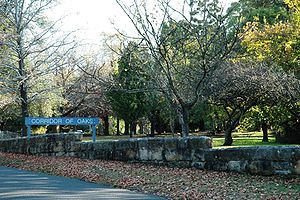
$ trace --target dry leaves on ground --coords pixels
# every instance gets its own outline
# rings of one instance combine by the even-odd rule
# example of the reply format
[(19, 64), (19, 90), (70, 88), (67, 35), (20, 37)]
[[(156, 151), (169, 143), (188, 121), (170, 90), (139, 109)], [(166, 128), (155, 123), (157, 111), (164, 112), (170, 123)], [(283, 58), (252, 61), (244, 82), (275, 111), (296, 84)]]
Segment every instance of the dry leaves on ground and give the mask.
[(129, 163), (117, 161), (91, 160), (66, 157), (47, 157), (17, 154), (7, 153), (0, 153), (0, 165), (5, 166), (14, 167), (27, 170), (43, 172), (50, 174), (68, 177), (78, 178), (85, 181), (98, 183), (105, 183), (110, 184), (116, 187), (129, 189), (164, 196), (170, 199), (265, 199), (271, 200), (276, 199), (300, 199), (300, 177), (290, 177), (270, 176), (270, 177), (222, 172), (206, 171), (189, 168), (175, 168), (164, 166), (158, 166), (135, 163)]

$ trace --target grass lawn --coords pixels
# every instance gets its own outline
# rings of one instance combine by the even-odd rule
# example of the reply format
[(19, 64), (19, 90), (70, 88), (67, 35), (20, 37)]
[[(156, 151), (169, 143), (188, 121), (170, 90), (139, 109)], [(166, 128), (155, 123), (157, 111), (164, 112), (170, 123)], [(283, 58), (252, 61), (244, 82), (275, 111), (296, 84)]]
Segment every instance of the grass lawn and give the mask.
[[(284, 144), (280, 144), (275, 142), (275, 138), (273, 137), (269, 138), (269, 142), (262, 142), (262, 137), (239, 137), (237, 138), (233, 138), (233, 144), (231, 147), (249, 146), (269, 146), (282, 145), (286, 145)], [(227, 146), (223, 146), (224, 140), (224, 138), (216, 137), (214, 138), (213, 139), (213, 147), (229, 147)]]
[[(269, 142), (262, 142), (262, 132), (254, 132), (240, 133), (237, 132), (233, 133), (233, 145), (229, 147), (251, 146), (271, 146), (286, 145), (288, 144), (283, 144), (277, 143), (275, 142), (275, 138), (273, 135), (269, 135)], [(112, 135), (108, 136), (97, 136), (97, 141), (108, 140), (117, 140), (127, 139), (131, 138), (127, 135), (115, 136), (116, 135)], [(229, 146), (223, 146), (224, 140), (224, 136), (212, 136), (213, 142), (213, 147), (223, 148)], [(162, 135), (157, 135), (154, 137), (173, 137), (173, 134), (164, 134)], [(134, 135), (133, 137), (135, 138), (139, 138), (146, 137), (146, 135)], [(91, 137), (84, 137), (83, 141), (91, 141)], [(200, 136), (204, 134), (195, 133), (190, 134), (193, 136)], [(179, 135), (178, 134), (174, 136), (175, 137), (179, 137)]]

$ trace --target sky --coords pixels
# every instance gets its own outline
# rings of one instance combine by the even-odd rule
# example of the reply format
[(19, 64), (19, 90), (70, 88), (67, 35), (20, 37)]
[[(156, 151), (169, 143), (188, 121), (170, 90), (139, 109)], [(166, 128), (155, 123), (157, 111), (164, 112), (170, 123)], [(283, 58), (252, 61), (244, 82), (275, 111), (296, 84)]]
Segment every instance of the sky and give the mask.
[[(115, 28), (116, 27), (132, 35), (135, 33), (134, 28), (115, 0), (59, 0), (59, 5), (55, 7), (51, 10), (47, 14), (50, 19), (55, 20), (63, 16), (63, 18), (59, 27), (64, 31), (76, 31), (76, 36), (79, 40), (83, 40), (87, 43), (96, 43), (100, 42), (102, 33), (112, 34), (111, 33), (116, 33)], [(228, 5), (235, 0), (222, 0), (223, 5)]]
[[(108, 34), (116, 32), (114, 27), (117, 26), (123, 29), (132, 29), (130, 22), (115, 1), (116, 0), (60, 0), (60, 4), (52, 9), (48, 14), (49, 18), (53, 20), (63, 17), (62, 19), (62, 23), (57, 25), (65, 31), (76, 31), (76, 36), (80, 39), (86, 40), (91, 43), (97, 43), (100, 39), (103, 32)], [(111, 22), (116, 23), (114, 26)]]

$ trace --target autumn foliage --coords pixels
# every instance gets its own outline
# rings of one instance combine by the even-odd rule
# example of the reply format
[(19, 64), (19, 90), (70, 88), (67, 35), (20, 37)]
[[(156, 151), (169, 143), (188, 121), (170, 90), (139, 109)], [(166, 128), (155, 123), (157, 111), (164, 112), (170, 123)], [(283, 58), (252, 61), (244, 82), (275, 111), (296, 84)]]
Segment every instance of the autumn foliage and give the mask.
[(160, 195), (172, 199), (268, 199), (300, 199), (300, 181), (299, 177), (283, 177), (275, 176), (269, 177), (241, 174), (221, 172), (204, 171), (191, 168), (179, 168), (173, 167), (148, 165), (137, 163), (128, 163), (116, 161), (91, 160), (61, 157), (46, 157), (16, 154), (6, 153), (0, 153), (0, 165), (3, 165), (33, 171), (44, 172), (50, 174), (68, 177), (77, 178), (85, 181), (99, 183), (106, 183), (116, 187)]

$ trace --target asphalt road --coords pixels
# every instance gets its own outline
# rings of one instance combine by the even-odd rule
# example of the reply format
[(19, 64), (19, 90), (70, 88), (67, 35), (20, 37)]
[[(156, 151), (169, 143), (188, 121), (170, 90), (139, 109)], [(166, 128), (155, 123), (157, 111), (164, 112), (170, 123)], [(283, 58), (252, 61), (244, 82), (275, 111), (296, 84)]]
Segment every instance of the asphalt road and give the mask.
[(12, 168), (0, 167), (0, 199), (3, 200), (48, 200), (72, 199), (81, 200), (81, 199), (88, 200), (111, 200), (116, 199), (129, 200), (163, 200), (163, 198), (157, 196), (147, 195), (123, 189), (117, 189), (110, 186), (85, 182), (75, 179), (47, 175), (40, 173), (36, 173)]

